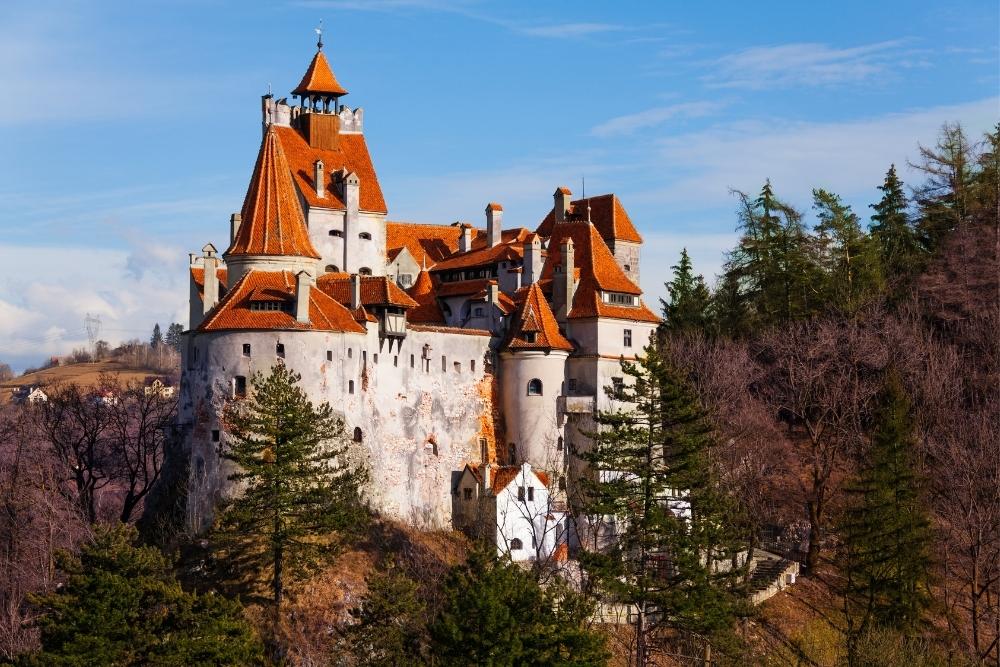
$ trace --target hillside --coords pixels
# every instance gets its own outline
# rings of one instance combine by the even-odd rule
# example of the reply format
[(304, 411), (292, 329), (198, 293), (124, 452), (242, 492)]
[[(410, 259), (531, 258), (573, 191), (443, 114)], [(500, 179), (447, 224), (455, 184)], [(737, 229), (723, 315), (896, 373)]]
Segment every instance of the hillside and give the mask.
[(163, 373), (150, 368), (136, 369), (120, 361), (111, 359), (94, 362), (76, 363), (51, 367), (20, 376), (4, 382), (0, 383), (0, 404), (5, 404), (9, 402), (13, 393), (18, 387), (36, 385), (44, 386), (65, 383), (75, 383), (87, 386), (96, 384), (101, 374), (117, 375), (120, 381), (124, 383), (135, 380), (140, 381), (151, 375), (163, 375)]

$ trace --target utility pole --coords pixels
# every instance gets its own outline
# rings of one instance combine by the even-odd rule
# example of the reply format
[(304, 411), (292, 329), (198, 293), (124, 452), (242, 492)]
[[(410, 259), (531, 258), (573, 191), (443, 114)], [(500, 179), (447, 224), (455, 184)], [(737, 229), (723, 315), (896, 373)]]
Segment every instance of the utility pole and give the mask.
[(101, 320), (99, 315), (93, 315), (87, 313), (84, 320), (84, 324), (88, 337), (90, 346), (96, 360), (97, 351), (96, 346), (96, 342), (100, 334), (101, 326)]

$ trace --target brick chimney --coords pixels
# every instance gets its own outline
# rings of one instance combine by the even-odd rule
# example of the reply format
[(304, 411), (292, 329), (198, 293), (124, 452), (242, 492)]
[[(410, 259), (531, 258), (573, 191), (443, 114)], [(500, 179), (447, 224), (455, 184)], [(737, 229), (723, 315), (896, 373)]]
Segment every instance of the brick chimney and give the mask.
[(295, 313), (297, 322), (304, 323), (309, 323), (309, 309), (311, 282), (311, 276), (304, 270), (296, 274)]
[(563, 186), (556, 189), (553, 196), (554, 200), (554, 214), (555, 222), (565, 222), (568, 217), (572, 193), (567, 187)]
[(490, 247), (494, 247), (501, 242), (503, 209), (499, 203), (492, 202), (486, 206), (487, 236), (488, 242)]
[(216, 248), (210, 243), (203, 247), (203, 255), (202, 262), (204, 269), (203, 304), (203, 314), (207, 314), (218, 302), (219, 298), (219, 284), (217, 272), (219, 261)]
[(322, 160), (316, 160), (314, 164), (314, 179), (316, 194), (318, 198), (325, 198), (325, 166)]

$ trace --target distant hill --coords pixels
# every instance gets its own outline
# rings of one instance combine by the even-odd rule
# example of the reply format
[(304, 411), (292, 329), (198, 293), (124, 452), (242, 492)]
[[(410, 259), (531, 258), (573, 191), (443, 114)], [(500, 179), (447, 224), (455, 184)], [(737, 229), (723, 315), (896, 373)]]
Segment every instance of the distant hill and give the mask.
[(140, 369), (130, 368), (119, 360), (103, 360), (96, 362), (86, 362), (61, 365), (32, 372), (0, 383), (0, 404), (8, 403), (17, 387), (28, 385), (48, 385), (73, 382), (84, 386), (95, 385), (102, 373), (117, 375), (122, 382), (137, 380), (141, 381), (150, 375), (161, 376), (165, 373), (151, 369)]

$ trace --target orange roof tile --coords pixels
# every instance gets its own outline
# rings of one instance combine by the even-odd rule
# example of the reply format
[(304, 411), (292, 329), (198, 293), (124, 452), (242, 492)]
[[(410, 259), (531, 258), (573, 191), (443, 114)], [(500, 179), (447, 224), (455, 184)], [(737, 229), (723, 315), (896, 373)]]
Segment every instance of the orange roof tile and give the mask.
[(436, 284), (435, 290), (437, 297), (460, 296), (465, 296), (479, 293), (488, 288), (489, 283), (492, 282), (490, 278), (477, 279), (449, 282), (440, 282)]
[(487, 207), (490, 210), (498, 211), (502, 211), (503, 209), (502, 205), (496, 202), (490, 202)]
[(488, 246), (485, 237), (473, 241), (472, 248), (467, 252), (454, 255), (437, 263), (433, 268), (434, 272), (441, 271), (489, 266), (496, 264), (501, 261), (523, 261), (523, 246), (525, 241), (530, 240), (532, 233), (522, 227), (503, 231), (501, 235), (501, 242), (495, 246)]
[[(204, 299), (204, 268), (191, 267), (190, 270), (198, 291), (199, 298)], [(228, 276), (228, 272), (226, 268), (217, 268), (216, 273), (220, 284), (219, 297), (225, 295)]]
[[(394, 259), (400, 249), (406, 247), (417, 263), (423, 265), (426, 259), (427, 266), (431, 266), (457, 252), (462, 229), (457, 226), (449, 225), (422, 224), (390, 221), (386, 223), (386, 239), (387, 255)], [(485, 237), (485, 231), (473, 229), (473, 243)]]
[(505, 488), (517, 477), (521, 470), (521, 466), (498, 466), (495, 470), (491, 470), (491, 489), (497, 491)]
[[(526, 350), (550, 350), (554, 349), (573, 350), (573, 346), (561, 333), (554, 315), (538, 284), (535, 283), (526, 288), (522, 288), (516, 295), (519, 302), (517, 311), (501, 349)], [(528, 333), (533, 334), (533, 340), (528, 337)]]
[(322, 50), (317, 51), (298, 86), (292, 91), (292, 95), (305, 96), (312, 94), (326, 95), (338, 97), (347, 94), (347, 90), (343, 88), (337, 80)]
[[(388, 305), (406, 308), (414, 308), (419, 304), (411, 298), (388, 277), (384, 276), (361, 276), (361, 306), (382, 305)], [(344, 273), (327, 273), (320, 276), (317, 280), (317, 287), (344, 305), (349, 305), (351, 296), (350, 274)]]
[[(311, 207), (344, 209), (345, 205), (339, 194), (339, 186), (333, 183), (334, 174), (344, 168), (358, 175), (360, 182), (360, 210), (386, 214), (387, 208), (363, 134), (345, 133), (339, 134), (337, 150), (314, 149), (295, 128), (281, 126), (271, 126), (275, 127), (298, 190)], [(327, 180), (324, 198), (317, 197), (314, 179), (314, 162), (323, 160)]]
[[(204, 331), (262, 329), (317, 330), (362, 333), (366, 330), (355, 321), (354, 315), (346, 308), (319, 289), (310, 288), (309, 323), (301, 323), (296, 320), (293, 311), (297, 277), (289, 271), (267, 272), (251, 270), (242, 277), (207, 315), (197, 330)], [(290, 305), (287, 310), (268, 311), (250, 310), (250, 302), (263, 298), (283, 300)]]
[[(616, 195), (610, 194), (572, 201), (568, 219), (586, 221), (588, 202), (590, 207), (590, 221), (598, 230), (602, 238), (610, 245), (614, 240), (618, 240), (641, 243), (642, 239)], [(544, 237), (550, 237), (555, 223), (554, 212), (550, 210), (537, 229), (537, 233)]]
[(416, 280), (408, 291), (409, 296), (419, 305), (407, 312), (407, 320), (411, 322), (436, 323), (444, 324), (445, 318), (438, 305), (433, 280), (428, 271), (421, 271), (418, 275)]
[(236, 236), (225, 255), (286, 255), (316, 258), (320, 257), (310, 241), (303, 214), (283, 149), (277, 137), (275, 126), (271, 125), (264, 136), (254, 170), (242, 209), (242, 221)]

